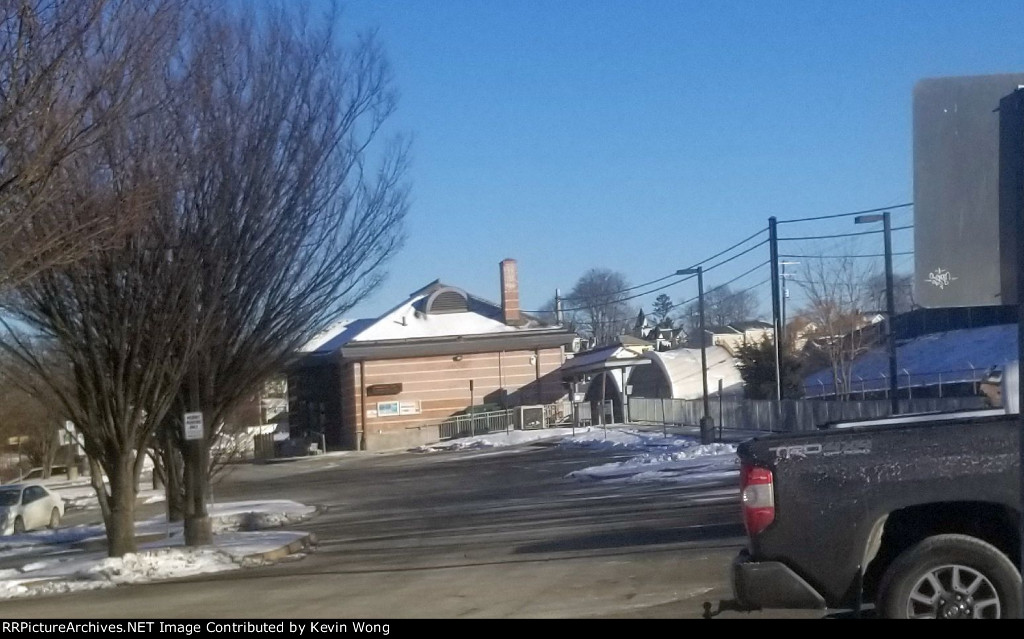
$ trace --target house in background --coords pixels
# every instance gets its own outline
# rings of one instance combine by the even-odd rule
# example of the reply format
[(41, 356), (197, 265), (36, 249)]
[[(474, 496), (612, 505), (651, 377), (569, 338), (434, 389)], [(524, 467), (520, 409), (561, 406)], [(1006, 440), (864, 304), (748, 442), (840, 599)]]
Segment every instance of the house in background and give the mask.
[[(772, 323), (757, 320), (753, 320), (706, 327), (704, 337), (706, 346), (721, 346), (732, 356), (736, 355), (742, 346), (750, 344), (756, 344), (766, 339), (772, 339), (774, 334)], [(688, 344), (689, 348), (700, 348), (701, 344), (699, 338)]]
[(681, 328), (661, 327), (651, 321), (641, 308), (638, 313), (633, 329), (629, 334), (634, 337), (651, 343), (656, 351), (666, 351), (680, 346), (685, 338), (685, 331)]
[(290, 424), (293, 437), (322, 433), (330, 449), (393, 450), (437, 442), (440, 438), (439, 426), (446, 418), (472, 408), (491, 409), (553, 403), (567, 395), (558, 371), (565, 360), (565, 348), (578, 336), (559, 326), (547, 326), (520, 311), (516, 261), (509, 259), (500, 262), (501, 304), (496, 304), (435, 280), (412, 294), (409, 298), (378, 318), (339, 322), (306, 345), (299, 360), (288, 373)]

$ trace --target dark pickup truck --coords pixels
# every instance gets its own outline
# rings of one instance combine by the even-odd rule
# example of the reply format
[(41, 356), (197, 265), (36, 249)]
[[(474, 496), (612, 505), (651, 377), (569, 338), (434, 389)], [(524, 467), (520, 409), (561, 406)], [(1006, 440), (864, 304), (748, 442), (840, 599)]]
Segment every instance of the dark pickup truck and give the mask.
[(1017, 566), (1020, 558), (1018, 416), (1000, 409), (845, 423), (807, 433), (758, 437), (739, 445), (743, 508), (749, 543), (732, 564), (733, 595), (741, 608), (825, 608), (861, 611), (873, 605), (876, 616), (888, 618), (1018, 618), (1022, 616), (1021, 578)]

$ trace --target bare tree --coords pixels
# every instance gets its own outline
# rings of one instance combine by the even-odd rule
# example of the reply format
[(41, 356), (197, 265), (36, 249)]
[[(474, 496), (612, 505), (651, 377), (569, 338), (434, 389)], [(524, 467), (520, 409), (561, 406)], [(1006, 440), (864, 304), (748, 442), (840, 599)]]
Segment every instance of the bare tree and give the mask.
[(627, 302), (629, 284), (625, 276), (620, 273), (604, 268), (592, 268), (581, 276), (568, 295), (565, 303), (567, 307), (566, 311), (572, 313), (579, 332), (593, 338), (596, 346), (609, 344), (632, 327), (636, 312)]
[[(30, 368), (23, 366), (17, 358), (5, 357), (0, 364), (0, 422), (9, 436), (17, 436), (21, 441), (20, 450), (28, 459), (31, 465), (41, 467), (43, 478), (48, 478), (62, 446), (62, 434), (67, 416), (62, 410), (59, 399), (45, 382)], [(37, 357), (49, 365), (52, 376), (69, 373), (66, 368), (61, 368), (62, 358), (44, 343), (37, 347)]]
[[(79, 188), (79, 178), (91, 150), (110, 131), (158, 105), (145, 90), (153, 68), (167, 50), (185, 0), (165, 0), (143, 3), (130, 0), (77, 0), (71, 3), (48, 0), (0, 0), (0, 287), (11, 287), (50, 267), (66, 264), (97, 250), (116, 244), (135, 225), (124, 206), (116, 211), (108, 206), (65, 206), (69, 200), (90, 204)], [(144, 214), (144, 207), (133, 207), (133, 215)], [(144, 196), (137, 189), (132, 197)]]
[(864, 329), (871, 324), (864, 314), (871, 301), (865, 284), (870, 273), (853, 258), (844, 257), (830, 259), (812, 260), (803, 267), (802, 279), (795, 281), (803, 290), (807, 298), (806, 306), (798, 313), (808, 324), (807, 335), (811, 343), (824, 354), (832, 373), (835, 384), (834, 392), (837, 397), (846, 398), (851, 391), (852, 361), (875, 344), (876, 335)]
[[(896, 314), (905, 313), (917, 307), (913, 293), (913, 276), (908, 274), (894, 274), (893, 281), (894, 302)], [(872, 274), (867, 280), (865, 286), (869, 306), (866, 310), (881, 312), (887, 312), (887, 290), (885, 272), (880, 272)]]
[[(385, 55), (371, 34), (343, 47), (336, 38), (333, 18), (311, 27), (301, 15), (276, 10), (253, 20), (238, 20), (225, 13), (211, 13), (202, 28), (194, 31), (183, 60), (189, 75), (175, 146), (187, 160), (187, 175), (182, 187), (183, 219), (195, 224), (197, 260), (204, 275), (197, 288), (196, 334), (204, 335), (161, 432), (170, 515), (183, 514), (187, 544), (209, 544), (211, 535), (205, 503), (212, 475), (222, 466), (210, 450), (223, 433), (226, 417), (265, 381), (283, 370), (301, 344), (365, 297), (384, 277), (383, 267), (401, 246), (408, 199), (405, 183), (407, 145), (401, 140), (382, 140), (382, 129), (397, 104)], [(201, 411), (207, 428), (204, 439), (193, 446), (181, 439), (183, 413)]]
[[(19, 286), (4, 309), (21, 324), (53, 341), (71, 371), (70, 379), (52, 371), (51, 362), (40, 358), (32, 342), (18, 335), (10, 324), (2, 345), (50, 386), (67, 414), (83, 435), (85, 451), (93, 465), (92, 484), (98, 495), (106, 527), (111, 557), (135, 551), (134, 518), (136, 489), (144, 455), (158, 424), (170, 407), (198, 338), (192, 332), (198, 269), (192, 254), (169, 262), (161, 246), (153, 244), (155, 238), (167, 238), (148, 225), (127, 241), (124, 248), (84, 258), (71, 265), (49, 270)], [(179, 238), (186, 245), (192, 238)]]
[[(750, 290), (732, 291), (728, 285), (723, 285), (707, 290), (704, 298), (705, 312), (705, 322), (708, 327), (726, 325), (731, 323), (752, 320), (758, 311), (758, 301), (756, 295)], [(688, 335), (697, 335), (699, 331), (699, 301), (692, 301), (684, 306), (680, 316)]]
[[(58, 262), (23, 279), (0, 302), (9, 319), (0, 346), (47, 385), (58, 399), (63, 413), (77, 425), (92, 466), (92, 483), (98, 497), (107, 531), (109, 554), (116, 557), (135, 550), (134, 519), (136, 489), (146, 448), (173, 400), (200, 336), (194, 319), (202, 266), (194, 249), (198, 246), (197, 224), (180, 222), (185, 213), (179, 193), (181, 159), (171, 143), (173, 108), (166, 108), (177, 94), (171, 56), (183, 26), (179, 3), (128, 3), (123, 15), (120, 3), (102, 3), (98, 44), (77, 65), (113, 65), (124, 56), (137, 55), (132, 63), (122, 63), (117, 74), (100, 76), (95, 87), (101, 104), (108, 104), (127, 85), (124, 112), (132, 114), (99, 131), (64, 162), (59, 189), (47, 189), (46, 206), (57, 220), (69, 215), (127, 221), (118, 241), (98, 252), (87, 251), (78, 259)], [(144, 51), (126, 43), (147, 14), (153, 19), (145, 25)], [(39, 342), (45, 341), (60, 362), (40, 355)]]
[(571, 308), (567, 308), (567, 300), (563, 298), (557, 301), (555, 297), (550, 297), (540, 308), (535, 315), (539, 321), (547, 325), (553, 326), (559, 323), (559, 314), (556, 310), (556, 302), (560, 304), (562, 308), (560, 324), (569, 331), (574, 332), (578, 331), (578, 316), (579, 312)]

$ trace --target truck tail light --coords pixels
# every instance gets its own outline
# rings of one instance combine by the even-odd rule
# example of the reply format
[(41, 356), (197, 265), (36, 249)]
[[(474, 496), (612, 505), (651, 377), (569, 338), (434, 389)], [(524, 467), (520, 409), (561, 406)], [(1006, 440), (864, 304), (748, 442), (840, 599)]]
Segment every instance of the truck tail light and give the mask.
[(768, 469), (747, 464), (743, 464), (741, 468), (741, 497), (745, 526), (748, 534), (751, 538), (764, 530), (774, 521), (775, 513), (772, 472)]

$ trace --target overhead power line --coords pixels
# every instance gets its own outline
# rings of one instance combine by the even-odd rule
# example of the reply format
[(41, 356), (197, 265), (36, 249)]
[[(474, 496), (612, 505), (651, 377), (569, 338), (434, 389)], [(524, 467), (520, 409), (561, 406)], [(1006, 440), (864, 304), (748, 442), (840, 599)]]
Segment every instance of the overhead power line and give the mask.
[[(859, 236), (884, 233), (884, 229), (875, 230), (828, 235), (818, 236), (784, 237), (779, 237), (777, 241), (793, 241), (812, 240), (833, 239), (838, 238)], [(904, 225), (906, 226), (894, 227), (889, 230), (894, 231), (899, 231), (913, 228), (913, 225)]]
[[(780, 254), (779, 258), (793, 258), (816, 259), (836, 259), (859, 258), (877, 258), (886, 257), (883, 252), (878, 254), (861, 254), (839, 255), (821, 255), (799, 254)], [(903, 252), (895, 252), (891, 254), (894, 256), (903, 256), (914, 255), (914, 251), (905, 251)]]
[[(752, 273), (758, 269), (769, 265), (771, 260), (762, 263), (744, 272), (721, 284), (705, 290), (704, 293), (705, 297), (710, 293), (723, 288)], [(678, 306), (682, 306), (693, 302), (699, 300), (699, 295), (679, 303)], [(728, 299), (758, 285), (754, 285), (743, 290), (733, 293), (722, 299)], [(766, 282), (771, 280), (764, 280)]]
[(829, 215), (781, 220), (776, 221), (777, 224), (784, 224), (811, 221), (840, 218), (892, 210), (901, 209), (913, 206), (912, 202), (892, 206), (869, 209)]

